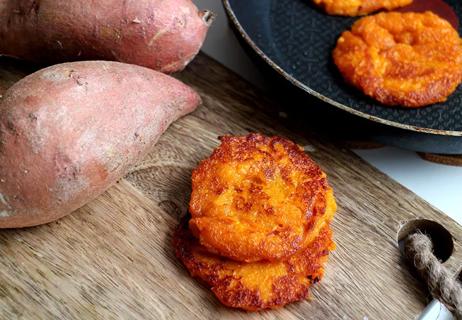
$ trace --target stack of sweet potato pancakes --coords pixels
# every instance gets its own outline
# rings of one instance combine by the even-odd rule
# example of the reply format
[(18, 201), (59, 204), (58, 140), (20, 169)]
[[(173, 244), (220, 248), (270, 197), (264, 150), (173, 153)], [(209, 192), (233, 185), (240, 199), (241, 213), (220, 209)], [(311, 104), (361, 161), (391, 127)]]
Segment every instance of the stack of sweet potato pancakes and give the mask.
[(200, 279), (208, 285), (222, 303), (228, 306), (253, 311), (278, 307), (306, 298), (311, 285), (322, 278), (329, 252), (335, 248), (330, 225), (336, 210), (336, 203), (325, 173), (304, 153), (303, 149), (291, 141), (278, 137), (268, 137), (258, 134), (236, 137), (226, 136), (221, 138), (221, 144), (208, 159), (201, 162), (192, 174), (192, 192), (188, 217), (184, 218), (174, 237), (174, 243), (177, 255), (192, 275)]

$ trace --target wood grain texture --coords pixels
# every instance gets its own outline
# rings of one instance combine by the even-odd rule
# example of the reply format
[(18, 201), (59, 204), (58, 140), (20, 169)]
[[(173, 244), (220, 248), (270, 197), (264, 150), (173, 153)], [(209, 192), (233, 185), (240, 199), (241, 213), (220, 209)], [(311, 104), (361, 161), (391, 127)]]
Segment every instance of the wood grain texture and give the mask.
[[(15, 319), (228, 319), (361, 319), (412, 319), (421, 312), (429, 298), (427, 292), (411, 274), (401, 258), (396, 240), (399, 227), (406, 221), (419, 217), (437, 221), (446, 227), (455, 238), (455, 252), (446, 265), (455, 272), (462, 262), (461, 246), (462, 227), (403, 187), (367, 164), (350, 152), (323, 139), (294, 128), (288, 130), (277, 117), (280, 108), (238, 77), (206, 56), (200, 55), (180, 77), (198, 90), (205, 104), (194, 113), (174, 123), (162, 137), (152, 152), (125, 178), (96, 200), (69, 216), (51, 224), (24, 230), (0, 230), (0, 318)], [(185, 213), (189, 199), (191, 170), (218, 145), (217, 137), (224, 134), (244, 134), (251, 131), (285, 136), (306, 147), (309, 153), (326, 171), (335, 190), (339, 208), (333, 227), (338, 248), (331, 256), (323, 281), (314, 287), (311, 300), (293, 304), (283, 309), (252, 314), (224, 308), (205, 287), (190, 277), (174, 256), (171, 237), (181, 215)], [(11, 62), (1, 61), (0, 88), (4, 90), (27, 72), (15, 72)]]

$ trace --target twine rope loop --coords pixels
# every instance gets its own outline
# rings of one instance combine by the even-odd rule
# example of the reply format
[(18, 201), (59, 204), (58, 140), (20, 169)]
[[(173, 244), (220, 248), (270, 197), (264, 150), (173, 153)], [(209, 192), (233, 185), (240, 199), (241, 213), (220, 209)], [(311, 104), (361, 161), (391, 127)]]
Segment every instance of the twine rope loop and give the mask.
[(406, 257), (415, 267), (427, 284), (433, 297), (437, 299), (447, 307), (451, 311), (457, 319), (462, 319), (462, 285), (436, 257), (433, 252), (433, 245), (431, 240), (427, 235), (420, 233), (415, 233), (408, 236), (405, 240), (404, 252)]

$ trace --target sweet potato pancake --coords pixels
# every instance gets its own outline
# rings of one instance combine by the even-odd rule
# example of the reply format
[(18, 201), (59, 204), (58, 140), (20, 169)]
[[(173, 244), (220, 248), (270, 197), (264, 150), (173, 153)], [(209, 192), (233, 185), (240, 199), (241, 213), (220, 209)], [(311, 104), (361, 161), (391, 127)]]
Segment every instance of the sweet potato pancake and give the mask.
[(411, 4), (413, 0), (313, 0), (315, 4), (323, 8), (327, 13), (332, 15), (353, 16), (364, 15), (375, 11), (382, 10), (391, 10)]
[(351, 31), (344, 32), (338, 40), (333, 56), (335, 63), (346, 80), (361, 90), (367, 95), (386, 105), (415, 108), (446, 101), (447, 97), (453, 93), (462, 80), (462, 43), (458, 33), (447, 21), (430, 12), (420, 13), (404, 13), (392, 12), (379, 14), (360, 19), (353, 26)]
[(327, 260), (328, 254), (335, 246), (332, 240), (332, 233), (328, 225), (324, 227), (314, 240), (304, 249), (291, 257), (287, 261), (275, 262), (256, 262), (250, 263), (238, 262), (217, 256), (207, 251), (192, 235), (187, 227), (187, 222), (183, 222), (175, 234), (174, 241), (176, 254), (190, 272), (192, 276), (200, 279), (207, 284), (222, 303), (227, 306), (252, 311), (281, 307), (291, 302), (302, 300), (307, 297), (311, 285), (322, 278), (324, 271), (323, 266)]
[(280, 137), (268, 137), (257, 134), (251, 134), (247, 136), (237, 137), (226, 136), (221, 138), (221, 144), (210, 157), (201, 163), (193, 173), (192, 180), (192, 192), (189, 210), (192, 216), (189, 224), (192, 232), (209, 251), (239, 261), (251, 262), (260, 261), (273, 261), (289, 257), (300, 249), (316, 225), (316, 220), (325, 213), (326, 197), (329, 188), (325, 174), (296, 144)]

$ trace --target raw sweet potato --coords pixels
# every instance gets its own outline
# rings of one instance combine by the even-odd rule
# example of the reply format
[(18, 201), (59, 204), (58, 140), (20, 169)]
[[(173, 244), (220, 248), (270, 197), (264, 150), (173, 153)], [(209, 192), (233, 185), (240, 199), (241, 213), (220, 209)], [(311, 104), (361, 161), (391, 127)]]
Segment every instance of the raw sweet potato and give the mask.
[(0, 54), (8, 55), (39, 62), (48, 63), (93, 59), (112, 60), (140, 65), (168, 73), (181, 70), (191, 61), (198, 52), (204, 40), (213, 16), (209, 11), (198, 11), (197, 7), (189, 0), (64, 0), (0, 0)]
[(41, 70), (21, 80), (6, 92), (0, 105), (0, 228), (10, 228), (32, 226), (50, 222), (69, 214), (102, 193), (115, 182), (128, 172), (129, 168), (148, 152), (172, 121), (194, 110), (200, 102), (200, 98), (192, 89), (175, 79), (163, 74), (146, 68), (115, 62), (92, 61), (61, 64)]

